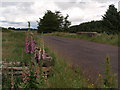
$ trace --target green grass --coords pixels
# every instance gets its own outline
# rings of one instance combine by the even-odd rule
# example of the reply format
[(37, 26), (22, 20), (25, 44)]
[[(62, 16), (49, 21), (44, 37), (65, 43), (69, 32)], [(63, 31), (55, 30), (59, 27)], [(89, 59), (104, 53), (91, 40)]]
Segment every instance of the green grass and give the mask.
[(100, 43), (107, 44), (111, 45), (120, 46), (120, 43), (118, 43), (118, 34), (114, 35), (110, 34), (112, 35), (109, 35), (105, 33), (100, 33), (99, 35), (92, 37), (87, 36), (83, 35), (77, 35), (74, 33), (64, 33), (60, 32), (56, 32), (54, 33), (44, 34), (47, 35), (56, 36), (65, 37), (78, 39), (83, 40), (87, 40), (88, 41)]
[(12, 61), (17, 61), (26, 62), (26, 63), (30, 61), (31, 59), (30, 55), (25, 53), (25, 33), (23, 32), (3, 32), (2, 35), (2, 60), (5, 61), (9, 61), (7, 62)]

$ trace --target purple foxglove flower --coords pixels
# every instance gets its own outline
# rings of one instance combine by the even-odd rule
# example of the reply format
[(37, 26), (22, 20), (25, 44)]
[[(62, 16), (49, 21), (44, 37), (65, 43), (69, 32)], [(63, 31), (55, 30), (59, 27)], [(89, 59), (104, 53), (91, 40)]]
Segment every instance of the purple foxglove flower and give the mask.
[(46, 57), (45, 50), (43, 49), (42, 59), (44, 60)]
[(30, 47), (30, 53), (33, 53), (35, 48), (35, 44), (33, 38), (33, 36), (31, 34), (30, 41), (31, 39), (30, 45), (31, 49)]
[(42, 59), (41, 58), (41, 50), (39, 50), (38, 53), (38, 60)]
[(26, 53), (29, 53), (29, 46), (28, 37), (28, 33), (26, 31), (26, 42), (25, 43)]
[(35, 40), (33, 38), (33, 51), (35, 51)]

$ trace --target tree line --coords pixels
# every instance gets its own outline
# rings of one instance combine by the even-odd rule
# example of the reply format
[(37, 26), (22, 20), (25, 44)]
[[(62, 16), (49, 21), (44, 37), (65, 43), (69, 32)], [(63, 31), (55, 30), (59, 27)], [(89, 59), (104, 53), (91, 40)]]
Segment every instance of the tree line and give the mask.
[[(9, 30), (20, 31), (28, 31), (29, 28), (20, 28), (8, 27)], [(31, 28), (29, 29), (33, 31), (37, 30), (38, 29)]]
[(47, 10), (47, 11), (42, 18), (39, 18), (38, 22), (37, 20), (38, 24), (38, 32), (48, 33), (55, 32), (69, 32), (71, 33), (82, 32), (80, 31), (85, 32), (98, 32), (100, 33), (105, 32), (109, 34), (115, 34), (120, 32), (120, 10), (119, 13), (113, 4), (111, 5), (109, 5), (109, 7), (106, 11), (104, 15), (102, 16), (102, 20), (95, 21), (85, 22), (78, 25), (71, 26), (70, 27), (71, 23), (68, 19), (69, 15), (68, 14), (64, 17), (61, 13), (62, 12), (58, 11), (53, 12), (49, 10)]

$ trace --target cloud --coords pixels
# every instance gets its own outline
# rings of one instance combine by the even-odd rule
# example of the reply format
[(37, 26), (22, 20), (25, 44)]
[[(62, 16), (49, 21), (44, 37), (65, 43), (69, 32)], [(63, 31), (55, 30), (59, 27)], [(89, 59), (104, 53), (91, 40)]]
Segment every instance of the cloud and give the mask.
[(30, 2), (2, 2), (1, 8), (2, 7), (11, 7), (16, 6), (23, 7), (27, 6), (28, 7), (32, 5), (34, 3)]
[(8, 21), (2, 20), (4, 21), (0, 21), (0, 22), (10, 24), (21, 24), (23, 22), (14, 22)]
[[(18, 22), (6, 21), (2, 20), (4, 21), (0, 21), (0, 22), (2, 26), (13, 27), (18, 27), (20, 24), (20, 28), (26, 28), (27, 27), (27, 23), (25, 22)], [(36, 26), (36, 22), (32, 21), (31, 24), (32, 25), (31, 28), (35, 28)]]
[(100, 20), (105, 13), (105, 12), (110, 4), (115, 4), (116, 8), (118, 8), (118, 1), (120, 0), (48, 0), (29, 0), (30, 1), (26, 0), (4, 0), (3, 2), (2, 0), (2, 5), (0, 7), (0, 13), (1, 11), (0, 18), (0, 25), (7, 27), (9, 26), (20, 27), (27, 27), (27, 21), (30, 21), (32, 26), (32, 27), (36, 28), (37, 26), (37, 25), (36, 21), (43, 17), (43, 16), (46, 11), (46, 10), (57, 11), (55, 10), (61, 11), (64, 16), (66, 16), (66, 14), (69, 14), (69, 19), (72, 23), (72, 25), (79, 24), (83, 22), (94, 20)]
[(93, 3), (95, 1), (101, 3), (112, 2), (118, 1), (117, 2), (120, 0), (93, 0)]
[(23, 23), (27, 23), (27, 17), (29, 17), (30, 16), (33, 21), (35, 19), (32, 18), (33, 14), (31, 13), (34, 13), (34, 9), (33, 11), (32, 8), (31, 8), (34, 3), (30, 2), (3, 2), (1, 6), (2, 6), (0, 10), (1, 11), (0, 18), (2, 25), (6, 27), (7, 25), (10, 26), (15, 26), (20, 27), (18, 26), (22, 27), (26, 25), (23, 25)]
[(119, 0), (118, 7), (118, 11), (120, 11), (120, 2)]

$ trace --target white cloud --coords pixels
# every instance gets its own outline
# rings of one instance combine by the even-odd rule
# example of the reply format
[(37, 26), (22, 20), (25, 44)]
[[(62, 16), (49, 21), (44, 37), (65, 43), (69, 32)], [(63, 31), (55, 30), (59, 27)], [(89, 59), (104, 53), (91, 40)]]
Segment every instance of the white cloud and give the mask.
[(118, 7), (118, 11), (120, 11), (120, 2), (119, 0)]
[[(36, 21), (40, 18), (42, 18), (47, 9), (48, 10), (52, 10), (54, 12), (56, 10), (57, 10), (61, 11), (64, 16), (67, 14), (69, 14), (69, 19), (72, 23), (72, 25), (79, 24), (82, 22), (84, 22), (94, 20), (99, 20), (103, 17), (101, 15), (105, 14), (105, 12), (110, 4), (115, 4), (116, 8), (118, 8), (118, 2), (119, 0), (85, 0), (51, 0), (43, 0), (45, 1), (39, 0), (18, 0), (2, 0), (2, 5), (0, 7), (0, 13), (1, 11), (0, 17), (0, 21), (1, 19), (0, 25), (7, 27), (9, 26), (20, 27), (27, 27), (27, 21), (31, 21), (32, 23), (32, 27), (35, 27), (35, 29), (37, 25)], [(18, 23), (21, 22), (23, 23)]]

